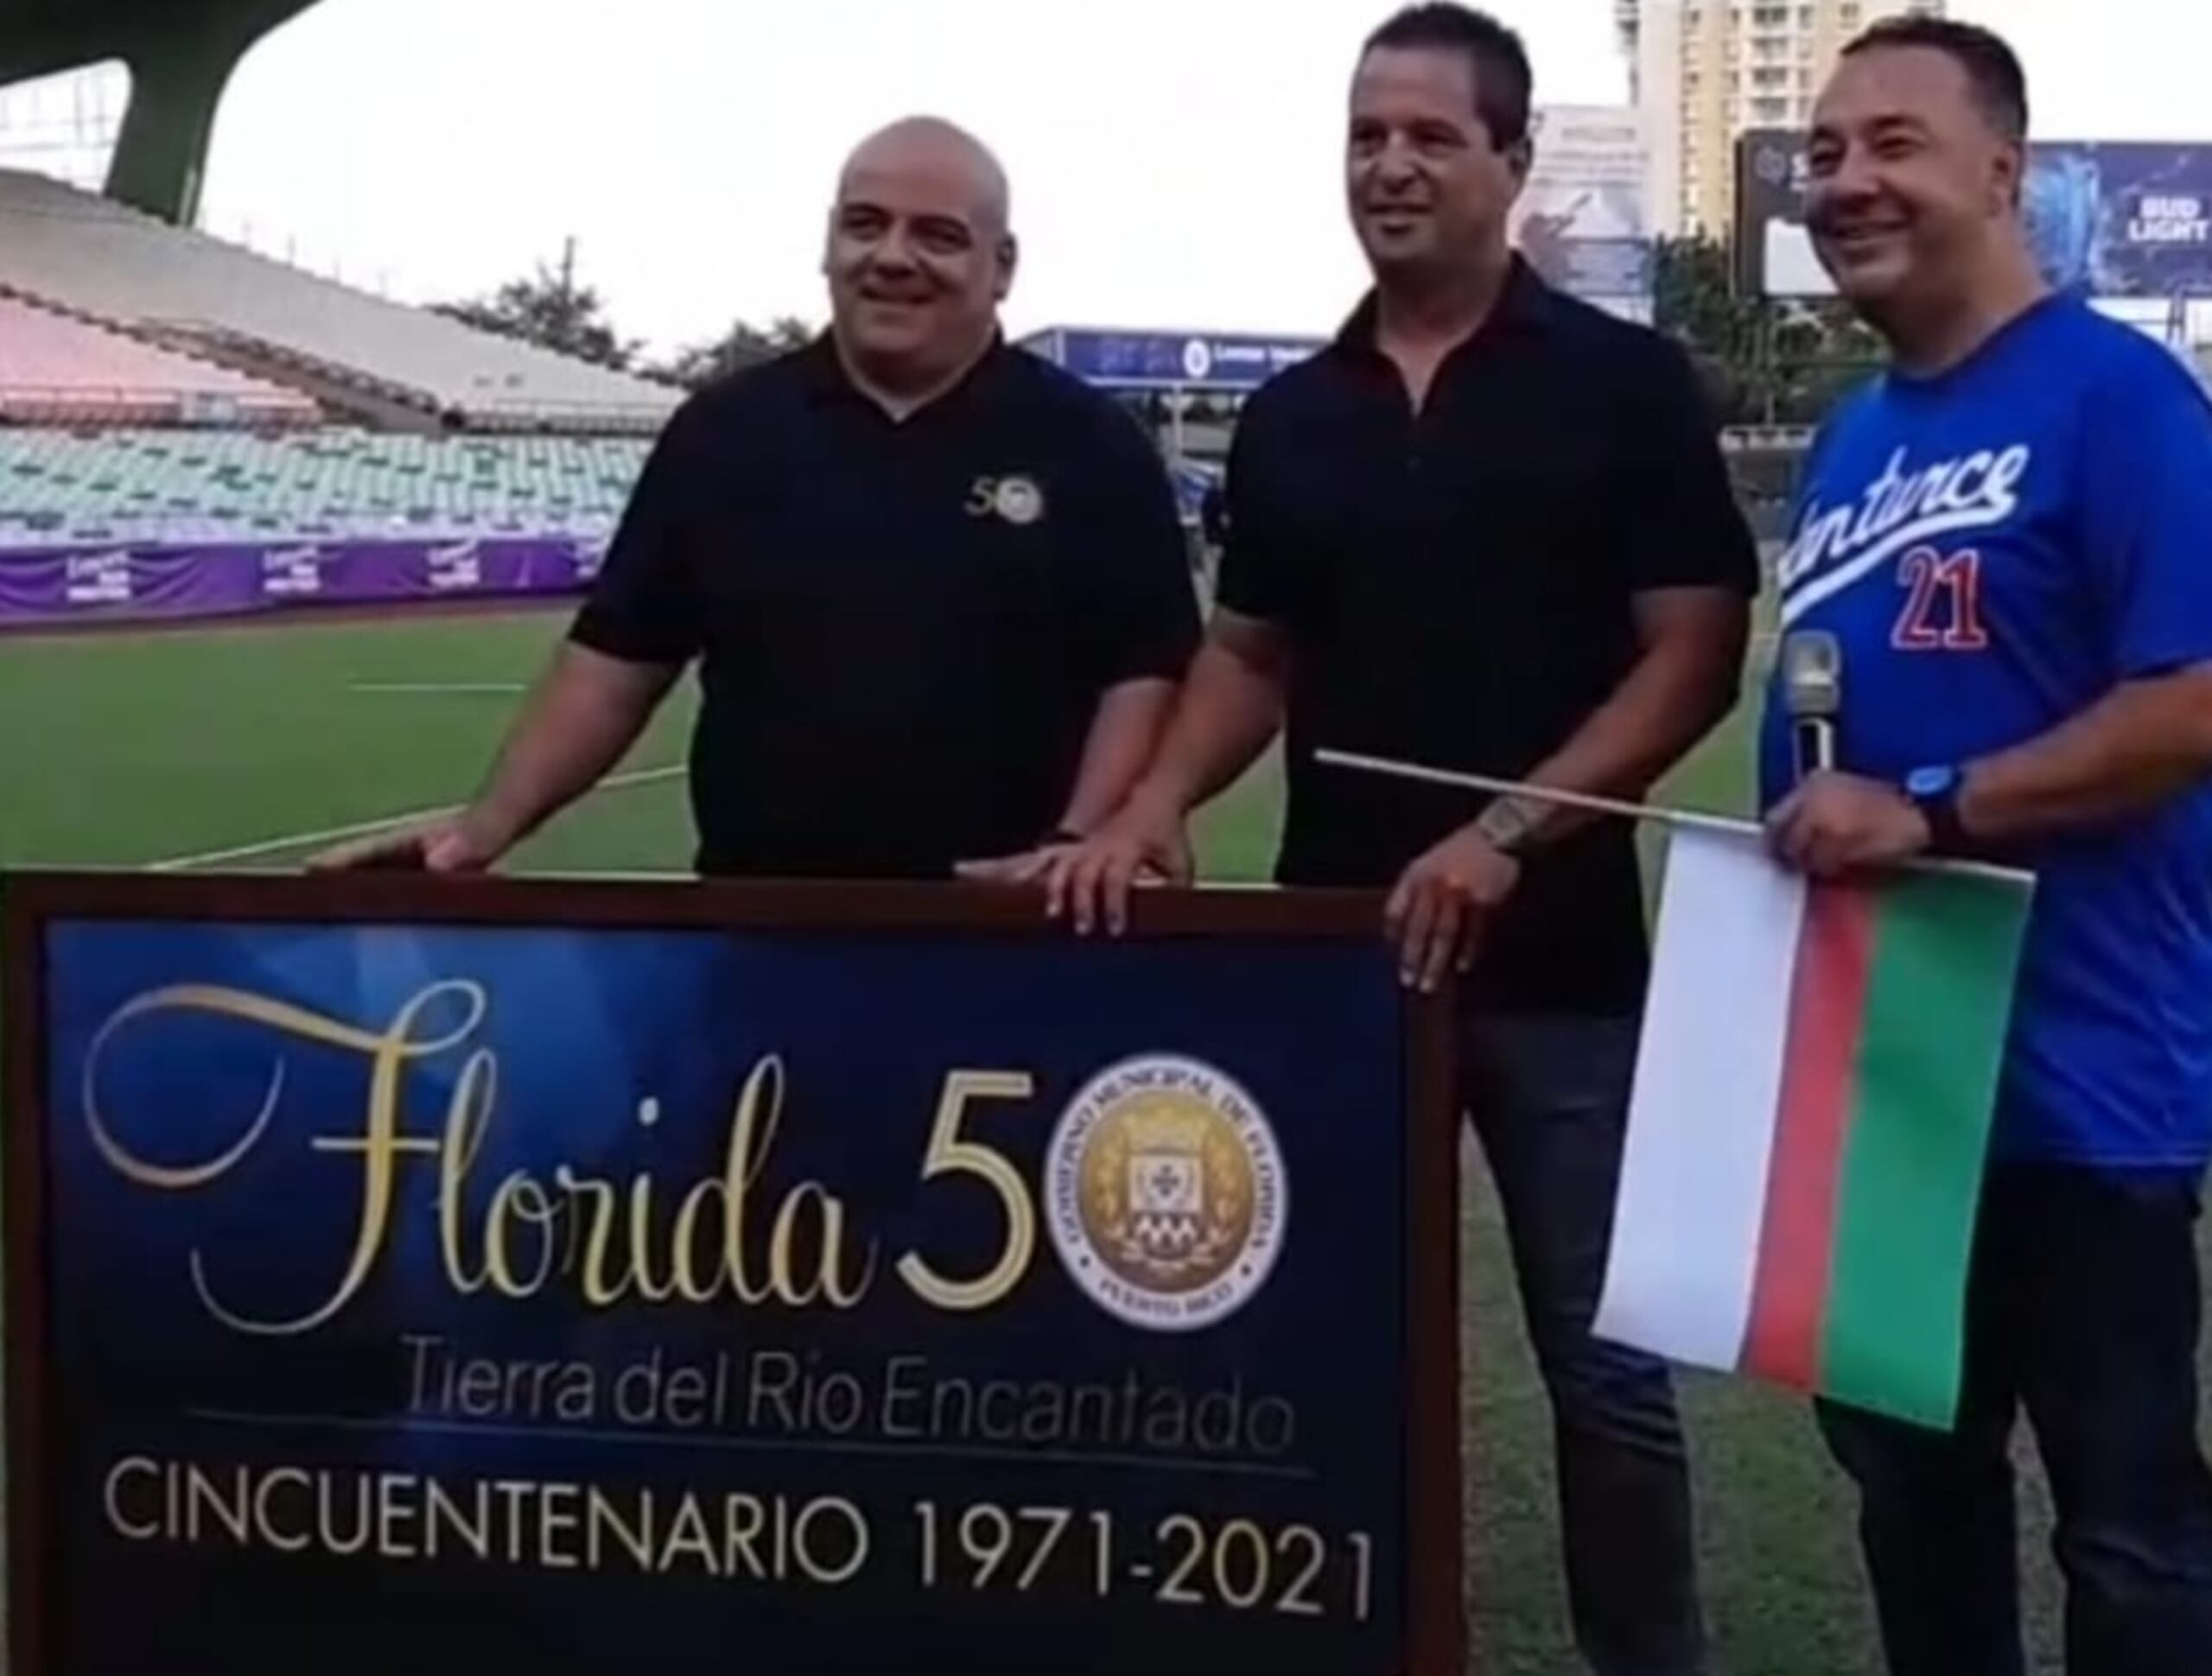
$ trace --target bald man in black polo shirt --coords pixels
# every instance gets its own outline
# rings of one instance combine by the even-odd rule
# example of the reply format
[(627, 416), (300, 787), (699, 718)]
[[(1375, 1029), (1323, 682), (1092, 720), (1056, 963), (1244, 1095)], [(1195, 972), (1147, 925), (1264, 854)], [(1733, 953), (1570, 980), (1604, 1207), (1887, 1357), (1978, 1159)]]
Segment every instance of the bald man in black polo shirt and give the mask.
[(1002, 340), (997, 314), (1016, 269), (1006, 178), (987, 149), (949, 124), (913, 118), (881, 131), (856, 149), (842, 174), (824, 254), (834, 324), (814, 345), (699, 391), (676, 413), (652, 450), (596, 585), (474, 803), (456, 816), (332, 853), (317, 866), (486, 869), (613, 768), (691, 661), (700, 662), (702, 702), (690, 765), (702, 873), (792, 878), (940, 879), (967, 870), (1020, 879), (1116, 806), (1147, 759), (1200, 628), (1184, 541), (1166, 468), (1135, 422), (1106, 397)]

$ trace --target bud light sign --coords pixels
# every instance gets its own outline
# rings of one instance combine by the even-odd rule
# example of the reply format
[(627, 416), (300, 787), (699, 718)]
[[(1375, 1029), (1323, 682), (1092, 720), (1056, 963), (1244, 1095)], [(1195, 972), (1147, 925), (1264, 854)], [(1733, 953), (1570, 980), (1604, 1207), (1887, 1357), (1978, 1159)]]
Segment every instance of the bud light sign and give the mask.
[(2202, 146), (2116, 145), (2046, 145), (2036, 148), (2026, 189), (2026, 211), (2038, 262), (2053, 283), (2107, 297), (2212, 295), (2212, 149)]
[[(2055, 286), (2102, 299), (2212, 297), (2212, 145), (2050, 142), (2032, 144), (2022, 204), (2033, 250), (2046, 279)], [(1835, 289), (1818, 260), (1805, 209), (1809, 182), (1805, 136), (1764, 130), (1745, 136), (1740, 154), (1738, 250), (1740, 283), (1747, 292), (1776, 296), (1828, 295)]]

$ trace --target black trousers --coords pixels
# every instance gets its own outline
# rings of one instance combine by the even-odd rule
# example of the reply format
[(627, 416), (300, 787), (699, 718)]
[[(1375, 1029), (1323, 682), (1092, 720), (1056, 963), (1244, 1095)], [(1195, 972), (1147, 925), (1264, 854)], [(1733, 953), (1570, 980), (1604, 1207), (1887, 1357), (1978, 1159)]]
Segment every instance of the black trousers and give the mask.
[(1503, 1016), (1470, 1018), (1461, 1027), (1462, 1107), (1471, 1114), (1502, 1199), (1524, 1317), (1552, 1406), (1566, 1580), (1576, 1641), (1596, 1676), (1694, 1676), (1702, 1667), (1704, 1632), (1698, 1602), (1688, 1465), (1669, 1371), (1662, 1361), (1591, 1336), (1606, 1266), (1640, 1025), (1635, 1019)]
[(2052, 1483), (2057, 1516), (2056, 1554), (2067, 1584), (2066, 1658), (2070, 1676), (2196, 1676), (2212, 1671), (2212, 1481), (2198, 1439), (2197, 1349), (2202, 1292), (2193, 1231), (2200, 1207), (2195, 1182), (2168, 1174), (2131, 1175), (2060, 1166), (1996, 1165), (1987, 1184), (1971, 1273), (1961, 1418), (1953, 1433), (1934, 1432), (1827, 1404), (1819, 1409), (1823, 1432), (1860, 1492), (1862, 1541), (1892, 1676), (2022, 1676), (2024, 1663), (2019, 1617), (2013, 1474), (2008, 1449), (2018, 1412), (2024, 1407)]

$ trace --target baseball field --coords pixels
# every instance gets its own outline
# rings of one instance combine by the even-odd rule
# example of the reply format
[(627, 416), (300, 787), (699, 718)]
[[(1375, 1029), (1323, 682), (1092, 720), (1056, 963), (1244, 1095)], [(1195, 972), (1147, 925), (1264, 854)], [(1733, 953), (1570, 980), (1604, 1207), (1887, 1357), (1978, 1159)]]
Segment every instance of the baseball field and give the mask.
[[(514, 614), (322, 622), (0, 641), (0, 865), (284, 868), (333, 839), (467, 796), (563, 619), (545, 612)], [(1707, 1593), (1719, 1669), (1736, 1676), (1867, 1676), (1878, 1670), (1845, 1495), (1799, 1403), (1715, 1379), (1688, 1380)], [(1470, 1588), (1480, 1671), (1513, 1676), (1573, 1671), (1552, 1539), (1550, 1451), (1542, 1396), (1523, 1345), (1493, 1197), (1476, 1152), (1465, 1169), (1465, 1408)], [(608, 784), (533, 841), (516, 862), (523, 871), (674, 871), (685, 866), (690, 832), (681, 771), (689, 694), (662, 718)], [(1201, 833), (1207, 873), (1218, 880), (1262, 877), (1270, 853), (1276, 804), (1272, 775), (1261, 771), (1206, 816)], [(1743, 712), (1669, 788), (1680, 803), (1740, 811), (1748, 759)], [(2024, 1532), (2039, 1670), (2056, 1671), (2056, 1603), (2039, 1486)]]

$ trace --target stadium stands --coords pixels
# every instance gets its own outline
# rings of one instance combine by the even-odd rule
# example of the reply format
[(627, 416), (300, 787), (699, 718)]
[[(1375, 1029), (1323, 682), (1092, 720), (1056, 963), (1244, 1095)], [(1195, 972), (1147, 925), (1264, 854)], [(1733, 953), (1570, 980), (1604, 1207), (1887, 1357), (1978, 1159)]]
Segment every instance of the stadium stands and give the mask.
[(294, 391), (184, 354), (165, 350), (44, 303), (0, 291), (0, 418), (27, 423), (162, 423), (313, 424), (322, 416), (315, 403)]
[(302, 383), (340, 406), (346, 395), (417, 416), (424, 423), (473, 429), (653, 433), (683, 392), (469, 327), (444, 316), (371, 296), (35, 175), (0, 170), (0, 289), (50, 300), (214, 361), (284, 383)]
[(515, 535), (601, 541), (612, 533), (649, 446), (641, 437), (433, 437), (337, 428), (270, 437), (241, 431), (113, 430), (95, 434), (0, 428), (0, 554), (94, 543), (428, 539)]

